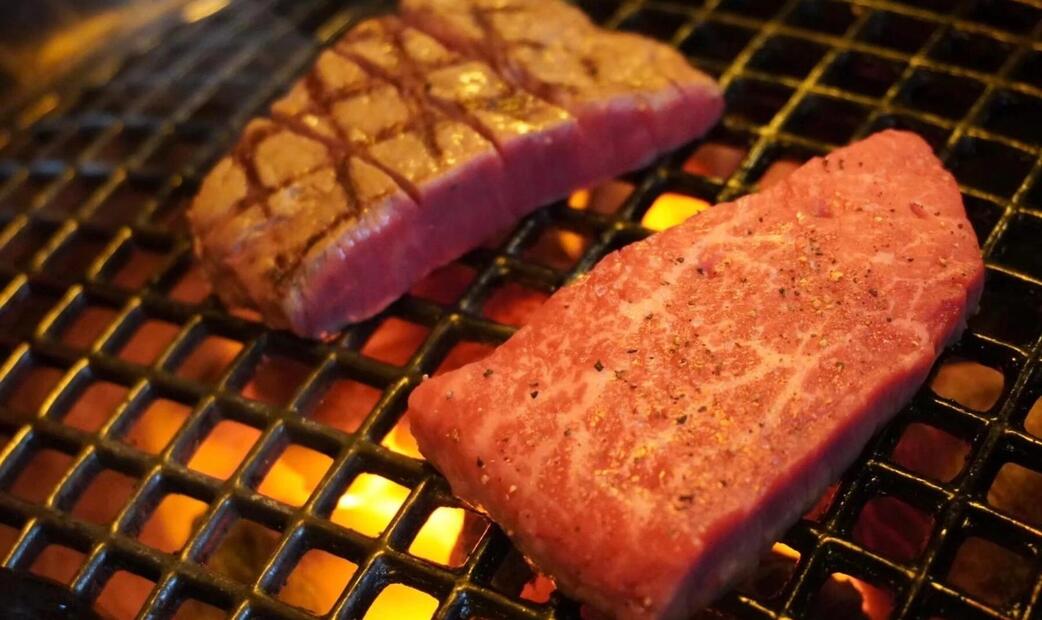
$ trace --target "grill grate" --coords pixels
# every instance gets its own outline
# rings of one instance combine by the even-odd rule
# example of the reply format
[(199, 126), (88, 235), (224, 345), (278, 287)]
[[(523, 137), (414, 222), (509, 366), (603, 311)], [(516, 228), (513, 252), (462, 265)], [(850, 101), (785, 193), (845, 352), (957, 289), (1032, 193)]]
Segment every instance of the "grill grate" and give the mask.
[[(647, 235), (642, 218), (668, 192), (718, 203), (739, 196), (812, 155), (885, 127), (913, 128), (929, 140), (959, 178), (989, 269), (982, 304), (967, 333), (937, 365), (965, 359), (993, 369), (1003, 385), (994, 404), (961, 403), (924, 389), (847, 472), (824, 509), (794, 527), (783, 540), (801, 555), (783, 586), (771, 595), (732, 593), (719, 602), (719, 612), (750, 618), (812, 617), (822, 588), (834, 572), (854, 576), (889, 594), (895, 618), (1042, 618), (1042, 524), (994, 492), (1005, 472), (1042, 476), (1042, 245), (1042, 4), (1037, 0), (710, 0), (692, 7), (679, 2), (586, 0), (583, 7), (602, 23), (670, 40), (727, 87), (727, 118), (706, 140), (612, 186), (616, 210), (576, 209), (562, 203), (535, 212), (505, 238), (470, 253), (452, 268), (467, 285), (418, 287), (381, 316), (348, 329), (335, 343), (315, 344), (266, 330), (247, 316), (227, 314), (199, 288), (180, 212), (209, 164), (228, 145), (247, 116), (289, 83), (319, 48), (365, 12), (330, 1), (241, 0), (205, 20), (177, 25), (125, 59), (113, 74), (91, 75), (81, 88), (62, 89), (36, 117), (0, 134), (0, 373), (0, 432), (7, 441), (0, 462), (0, 540), (8, 547), (3, 566), (29, 571), (47, 553), (66, 559), (69, 586), (86, 600), (104, 599), (112, 584), (135, 581), (151, 589), (146, 600), (125, 603), (149, 617), (204, 617), (203, 608), (240, 618), (311, 618), (279, 598), (279, 588), (307, 553), (329, 553), (357, 567), (327, 616), (361, 618), (384, 588), (399, 583), (437, 598), (436, 617), (575, 618), (579, 607), (554, 593), (545, 604), (520, 596), (526, 573), (502, 532), (488, 526), (458, 568), (436, 565), (408, 552), (413, 540), (436, 508), (461, 508), (434, 470), (390, 445), (412, 386), (458, 354), (504, 341), (522, 315), (505, 301), (542, 297), (608, 252)], [(339, 498), (356, 479), (369, 473), (406, 488), (402, 505), (383, 532), (370, 536), (343, 528), (329, 518)], [(920, 548), (899, 559), (874, 551), (858, 532), (866, 508), (886, 504), (929, 517)], [(324, 455), (327, 466), (301, 507), (265, 494), (267, 472), (301, 449)], [(166, 500), (202, 513), (181, 549), (157, 549), (147, 543), (151, 514)], [(967, 456), (957, 471), (929, 471), (895, 456), (905, 438), (921, 432)], [(234, 471), (202, 470), (192, 459), (219, 433), (241, 439), (244, 460)], [(243, 534), (264, 555), (257, 575), (213, 562), (222, 543)], [(991, 557), (985, 570), (1004, 576), (1001, 597), (959, 579), (960, 566)], [(351, 424), (321, 411), (324, 395), (343, 388), (363, 414)], [(158, 408), (181, 423), (159, 434), (164, 447), (142, 441), (140, 428)], [(107, 515), (82, 515), (79, 504), (103, 478), (110, 493)], [(564, 230), (582, 253), (547, 258), (540, 244)], [(390, 356), (380, 343), (389, 324), (416, 349)], [(83, 413), (86, 402), (113, 411), (103, 422)], [(705, 168), (713, 153), (730, 153), (733, 166)], [(53, 477), (19, 478), (41, 462)]]

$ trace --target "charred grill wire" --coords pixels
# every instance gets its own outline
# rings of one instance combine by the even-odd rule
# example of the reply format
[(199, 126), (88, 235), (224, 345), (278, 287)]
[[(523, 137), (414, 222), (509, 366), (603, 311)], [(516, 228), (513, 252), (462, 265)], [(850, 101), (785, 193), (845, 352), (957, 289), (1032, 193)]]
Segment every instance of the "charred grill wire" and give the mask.
[[(1027, 618), (1039, 615), (1042, 516), (1022, 499), (1042, 473), (1042, 267), (1037, 251), (1042, 232), (1042, 6), (1033, 0), (935, 0), (905, 3), (870, 0), (709, 0), (704, 4), (595, 0), (579, 2), (598, 22), (671, 41), (728, 89), (727, 117), (708, 138), (625, 180), (633, 189), (602, 209), (594, 199), (582, 210), (558, 203), (525, 219), (509, 236), (460, 259), (452, 277), (419, 287), (379, 317), (351, 328), (333, 343), (317, 344), (268, 331), (249, 317), (225, 313), (200, 287), (180, 215), (203, 172), (229, 145), (246, 119), (293, 81), (321, 46), (376, 7), (320, 0), (305, 2), (239, 0), (207, 19), (177, 25), (122, 60), (114, 76), (91, 70), (53, 95), (49, 106), (20, 111), (0, 137), (0, 430), (7, 442), (0, 459), (0, 538), (5, 568), (37, 571), (59, 550), (69, 586), (84, 600), (106, 605), (115, 583), (136, 578), (140, 595), (129, 612), (167, 617), (208, 607), (236, 617), (311, 618), (279, 594), (307, 553), (317, 548), (357, 566), (327, 614), (335, 618), (361, 617), (389, 584), (401, 584), (434, 597), (439, 617), (578, 618), (578, 606), (553, 593), (546, 602), (525, 584), (530, 574), (502, 534), (472, 513), (465, 523), (458, 567), (427, 562), (410, 553), (411, 544), (437, 507), (459, 507), (441, 478), (421, 462), (387, 447), (409, 393), (424, 374), (506, 338), (522, 317), (518, 309), (587, 269), (606, 253), (647, 234), (643, 219), (666, 193), (720, 203), (770, 181), (796, 162), (887, 126), (913, 129), (929, 140), (961, 182), (970, 218), (988, 259), (987, 289), (966, 334), (939, 363), (938, 379), (885, 428), (827, 498), (783, 538), (800, 560), (767, 559), (754, 579), (720, 601), (719, 610), (743, 618), (813, 617), (834, 612), (837, 572), (859, 579), (899, 617)], [(382, 532), (367, 536), (330, 522), (339, 497), (362, 475), (377, 475), (407, 489), (401, 506)], [(294, 446), (324, 455), (329, 465), (299, 507), (264, 494), (264, 480)], [(170, 494), (191, 498), (204, 506), (181, 550), (148, 545), (149, 517)], [(191, 460), (226, 423), (252, 438), (239, 465), (222, 476), (201, 474)], [(921, 526), (908, 554), (874, 547), (865, 525), (884, 504)], [(143, 446), (134, 434), (158, 401), (183, 413), (158, 447)], [(991, 384), (972, 374), (963, 379), (991, 396), (945, 388), (945, 371), (957, 360), (993, 369)], [(84, 513), (83, 503), (105, 476), (128, 481), (103, 517)], [(323, 413), (322, 402), (339, 382), (350, 382), (355, 419)], [(923, 438), (954, 456), (941, 464), (921, 462), (907, 448)], [(542, 250), (561, 233), (581, 240), (575, 253)], [(107, 407), (87, 424), (80, 402)], [(257, 557), (234, 555), (236, 545), (264, 550)]]

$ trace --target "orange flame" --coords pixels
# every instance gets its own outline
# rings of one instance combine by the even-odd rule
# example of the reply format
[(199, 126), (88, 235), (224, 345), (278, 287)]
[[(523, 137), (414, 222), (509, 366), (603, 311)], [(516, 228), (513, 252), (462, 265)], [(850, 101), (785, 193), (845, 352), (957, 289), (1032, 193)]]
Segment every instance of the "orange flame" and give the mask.
[[(863, 581), (842, 573), (833, 573), (830, 578), (837, 582), (850, 584), (862, 597), (861, 610), (864, 615), (872, 620), (885, 620), (889, 615), (893, 605), (886, 593)], [(799, 552), (784, 543), (776, 542), (772, 547), (772, 552), (797, 561), (800, 557)]]
[[(392, 481), (373, 474), (359, 475), (341, 497), (330, 517), (331, 521), (369, 536), (378, 536), (397, 513), (408, 494), (408, 489)], [(278, 596), (290, 603), (312, 609), (329, 609), (355, 568), (353, 564), (327, 554), (304, 557), (296, 570), (306, 570), (310, 579), (289, 578)], [(328, 457), (308, 451), (299, 451), (290, 459), (281, 458), (274, 463), (261, 485), (262, 492), (291, 505), (303, 505), (328, 467)], [(211, 475), (226, 477), (232, 473), (257, 437), (243, 435), (237, 428), (216, 426), (191, 459), (191, 467)], [(441, 508), (434, 511), (410, 547), (409, 553), (433, 562), (449, 565), (464, 523), (464, 512), (460, 509)], [(396, 620), (406, 618), (430, 618), (438, 602), (423, 592), (397, 584), (382, 591), (364, 618), (368, 620)], [(189, 538), (194, 520), (203, 511), (185, 497), (171, 496), (158, 506), (151, 519), (157, 522), (155, 545), (177, 549)], [(184, 421), (184, 411), (159, 408), (141, 420), (141, 449), (158, 453)], [(415, 458), (421, 458), (407, 425), (400, 422), (383, 441), (384, 447)]]
[(642, 224), (651, 230), (662, 231), (682, 223), (692, 216), (710, 207), (709, 203), (698, 198), (676, 193), (665, 193), (657, 198), (643, 217)]

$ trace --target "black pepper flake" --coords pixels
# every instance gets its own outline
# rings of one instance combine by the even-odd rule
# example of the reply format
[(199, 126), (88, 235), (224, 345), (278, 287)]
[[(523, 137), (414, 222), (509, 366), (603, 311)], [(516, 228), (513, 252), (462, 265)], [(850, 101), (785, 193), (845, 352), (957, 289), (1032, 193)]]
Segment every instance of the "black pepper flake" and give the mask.
[(535, 390), (530, 393), (531, 398), (535, 399), (539, 394), (539, 390)]
[(707, 406), (703, 405), (704, 406), (700, 406), (697, 411), (699, 412), (703, 412), (707, 411)]
[(484, 379), (490, 377), (493, 373), (493, 369), (489, 368), (484, 371), (483, 375)]
[(702, 267), (698, 267), (696, 270), (699, 275), (705, 275), (705, 271)]
[(478, 468), (484, 468), (485, 464), (483, 460), (479, 457), (476, 460), (476, 464)]
[(873, 297), (878, 297), (879, 293), (877, 292), (879, 291), (874, 288), (869, 288), (868, 290), (869, 294)]
[(638, 352), (638, 349), (636, 348), (626, 349), (626, 353), (631, 354)]
[(677, 418), (676, 419), (676, 423), (679, 425), (684, 425), (688, 419), (688, 415), (682, 415)]
[(682, 495), (678, 496), (678, 501), (686, 503), (690, 503), (693, 502), (694, 496), (692, 495)]
[(783, 287), (782, 287), (778, 289), (779, 294), (784, 297), (786, 293), (786, 289)]
[(594, 365), (594, 367), (597, 372), (601, 372), (604, 368), (604, 366), (600, 360), (597, 360)]

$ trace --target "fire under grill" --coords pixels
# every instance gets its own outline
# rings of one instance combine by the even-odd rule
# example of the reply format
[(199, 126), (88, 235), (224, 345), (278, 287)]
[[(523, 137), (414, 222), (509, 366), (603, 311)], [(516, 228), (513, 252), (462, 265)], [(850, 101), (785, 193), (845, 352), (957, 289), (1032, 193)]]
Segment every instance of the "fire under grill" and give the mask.
[(246, 314), (226, 312), (215, 302), (192, 259), (182, 214), (201, 177), (249, 117), (297, 76), (321, 46), (379, 7), (330, 1), (193, 2), (176, 22), (118, 58), (101, 59), (79, 77), (16, 111), (0, 135), (0, 458), (0, 549), (4, 567), (64, 582), (74, 595), (110, 617), (203, 618), (579, 618), (581, 609), (531, 572), (500, 530), (453, 498), (444, 480), (418, 457), (402, 418), (407, 396), (423, 376), (474, 361), (508, 336), (549, 293), (611, 251), (706, 207), (768, 184), (811, 156), (888, 126), (913, 129), (929, 140), (958, 178), (989, 267), (983, 301), (965, 336), (941, 358), (930, 382), (756, 570), (706, 617), (779, 618), (855, 616), (909, 618), (1042, 618), (1042, 111), (1042, 3), (1037, 0), (708, 0), (702, 3), (590, 0), (580, 3), (598, 22), (670, 41), (727, 87), (728, 114), (710, 136), (650, 167), (536, 212), (512, 230), (429, 277), (380, 316), (346, 330), (334, 343), (313, 343), (268, 330)]

